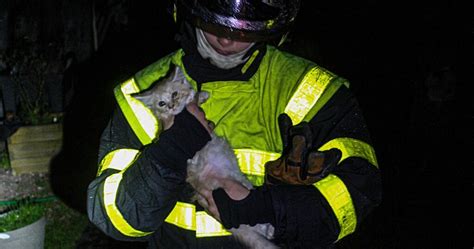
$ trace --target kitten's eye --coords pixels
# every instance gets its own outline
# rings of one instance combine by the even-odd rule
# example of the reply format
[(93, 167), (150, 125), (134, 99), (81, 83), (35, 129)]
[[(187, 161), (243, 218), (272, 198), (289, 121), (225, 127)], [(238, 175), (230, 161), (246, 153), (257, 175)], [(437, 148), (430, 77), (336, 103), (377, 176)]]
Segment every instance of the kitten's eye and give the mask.
[(162, 107), (166, 105), (167, 104), (163, 101), (161, 101), (157, 104), (161, 107)]
[(172, 94), (172, 98), (176, 98), (177, 94), (177, 92), (173, 92)]

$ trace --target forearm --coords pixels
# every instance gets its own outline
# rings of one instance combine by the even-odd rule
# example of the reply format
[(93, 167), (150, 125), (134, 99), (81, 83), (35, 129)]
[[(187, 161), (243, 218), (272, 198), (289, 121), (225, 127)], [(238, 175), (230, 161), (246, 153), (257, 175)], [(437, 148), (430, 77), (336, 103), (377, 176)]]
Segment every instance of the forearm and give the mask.
[(343, 188), (337, 190), (340, 195), (348, 201), (345, 206), (338, 210), (332, 201), (333, 196), (325, 196), (316, 185), (266, 185), (258, 187), (242, 200), (232, 199), (232, 195), (228, 189), (224, 190), (220, 189), (213, 192), (213, 196), (221, 216), (222, 223), (226, 228), (237, 227), (242, 224), (272, 223), (275, 228), (275, 237), (278, 243), (285, 244), (291, 248), (297, 247), (302, 248), (323, 248), (337, 241), (346, 231), (341, 231), (340, 217), (335, 214), (352, 209), (352, 213), (347, 213), (347, 220), (356, 227), (381, 201), (381, 182), (378, 170), (362, 158), (349, 159), (332, 172), (327, 181), (331, 179), (340, 179), (339, 183), (329, 182), (329, 186), (333, 184), (344, 184)]
[[(341, 233), (341, 226), (335, 213), (343, 210), (336, 210), (318, 188), (313, 185), (307, 186), (301, 186), (279, 185), (271, 188), (271, 193), (275, 215), (275, 235), (281, 243), (295, 244), (303, 248), (315, 248), (328, 246), (336, 241)], [(381, 202), (381, 183), (379, 170), (362, 159), (348, 159), (348, 161), (342, 164), (335, 170), (331, 174), (339, 178), (346, 188), (344, 195), (350, 198), (350, 202), (355, 210), (355, 228), (357, 229), (359, 223)]]
[(290, 248), (323, 248), (335, 241), (337, 237), (338, 224), (328, 204), (324, 201), (324, 197), (320, 194), (314, 186), (292, 185), (279, 185), (271, 188), (272, 204), (275, 215), (275, 235), (276, 243), (286, 245)]
[[(210, 137), (206, 130), (187, 111), (176, 116), (175, 123), (171, 128), (163, 132), (157, 141), (144, 147), (141, 151), (135, 150), (127, 150), (124, 145), (129, 139), (124, 138), (124, 127), (113, 127), (114, 124), (120, 124), (120, 122), (112, 122), (109, 128), (111, 136), (104, 136), (102, 148), (108, 148), (109, 152), (105, 154), (101, 162), (102, 172), (100, 176), (90, 184), (88, 209), (90, 219), (106, 233), (117, 239), (128, 240), (141, 240), (154, 231), (161, 225), (175, 204), (185, 184), (186, 160), (191, 157), (206, 144)], [(119, 155), (117, 161), (113, 158), (115, 152), (121, 152), (121, 150), (136, 156), (127, 159)], [(120, 165), (114, 165), (118, 161)]]
[[(326, 171), (322, 179), (309, 187), (314, 191), (293, 193), (287, 198), (283, 192), (272, 199), (281, 200), (280, 211), (285, 215), (283, 216), (276, 211), (277, 216), (293, 219), (289, 224), (277, 225), (277, 230), (284, 238), (292, 240), (294, 236), (302, 243), (309, 241), (317, 245), (323, 245), (334, 242), (353, 232), (364, 218), (381, 202), (381, 178), (374, 152), (370, 142), (370, 136), (361, 111), (355, 98), (346, 88), (341, 88), (326, 105), (309, 123), (315, 135), (313, 143), (314, 148), (322, 151), (330, 149), (339, 149), (343, 155), (337, 164)], [(291, 224), (297, 224), (295, 229), (300, 232), (292, 236)], [(310, 210), (303, 215), (294, 210)], [(302, 230), (297, 227), (312, 225)], [(296, 200), (301, 196), (305, 196), (300, 201)], [(311, 237), (311, 234), (322, 235)]]
[(271, 197), (262, 199), (271, 200), (271, 204), (265, 203), (246, 205), (230, 200), (232, 208), (218, 207), (230, 199), (216, 197), (216, 202), (224, 224), (230, 222), (234, 227), (240, 222), (249, 222), (247, 217), (238, 221), (232, 220), (235, 212), (246, 213), (234, 208), (245, 209), (249, 213), (258, 213), (262, 210), (271, 208), (275, 219), (258, 220), (258, 222), (273, 222), (276, 230), (276, 236), (281, 242), (285, 242), (305, 248), (315, 245), (323, 246), (328, 245), (354, 231), (362, 219), (368, 215), (381, 201), (381, 183), (380, 176), (367, 129), (356, 102), (352, 95), (345, 89), (337, 93), (318, 114), (310, 122), (311, 127), (314, 138), (312, 149), (322, 151), (332, 149), (341, 150), (342, 158), (332, 166), (324, 170), (320, 180), (304, 186), (287, 185), (265, 186), (256, 189), (260, 194)]
[(174, 171), (150, 163), (146, 155), (147, 151), (143, 151), (140, 157), (126, 171), (122, 172), (112, 169), (107, 170), (90, 184), (88, 192), (88, 210), (90, 220), (100, 228), (103, 232), (116, 239), (123, 240), (145, 240), (149, 233), (158, 229), (162, 224), (175, 204), (178, 197), (184, 185), (184, 172)]

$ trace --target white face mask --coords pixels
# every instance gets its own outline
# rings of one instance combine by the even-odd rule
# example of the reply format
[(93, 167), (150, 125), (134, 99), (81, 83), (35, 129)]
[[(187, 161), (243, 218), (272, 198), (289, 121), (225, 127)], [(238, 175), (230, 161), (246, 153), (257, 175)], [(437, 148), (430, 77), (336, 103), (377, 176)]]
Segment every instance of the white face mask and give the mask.
[(200, 28), (196, 28), (197, 48), (201, 56), (205, 59), (209, 59), (211, 64), (219, 68), (224, 69), (228, 69), (233, 68), (247, 61), (249, 56), (243, 58), (248, 51), (255, 43), (252, 43), (249, 47), (238, 53), (233, 54), (229, 55), (223, 55), (218, 53), (209, 43), (205, 37), (203, 32)]

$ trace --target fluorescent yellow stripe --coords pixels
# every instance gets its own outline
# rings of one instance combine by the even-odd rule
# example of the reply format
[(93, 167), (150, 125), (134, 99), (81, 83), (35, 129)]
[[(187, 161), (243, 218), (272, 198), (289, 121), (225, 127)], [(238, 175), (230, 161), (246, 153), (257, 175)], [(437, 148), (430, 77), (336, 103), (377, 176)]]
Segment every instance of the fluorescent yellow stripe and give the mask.
[(139, 121), (142, 127), (150, 141), (152, 141), (156, 136), (159, 129), (159, 122), (151, 111), (151, 110), (146, 107), (143, 103), (138, 100), (137, 100), (129, 95), (125, 96), (133, 112)]
[(352, 201), (351, 197), (345, 185), (340, 178), (330, 173), (328, 176), (319, 181), (314, 184), (325, 198), (331, 207), (337, 219), (340, 226), (340, 232), (338, 236), (338, 240), (354, 232), (356, 227), (357, 221), (355, 210)]
[(242, 67), (241, 72), (242, 74), (246, 74), (245, 73), (248, 69), (255, 59), (259, 52), (259, 50), (255, 50), (251, 56), (247, 61), (243, 67)]
[(310, 122), (313, 118), (325, 105), (332, 97), (338, 90), (342, 85), (346, 85), (348, 87), (349, 83), (345, 79), (338, 77), (336, 77), (331, 80), (330, 84), (328, 84), (324, 91), (321, 95), (318, 100), (305, 115), (303, 121)]
[(109, 169), (115, 169), (121, 171), (128, 167), (134, 160), (138, 154), (139, 152), (138, 150), (130, 149), (119, 149), (109, 153), (104, 157), (99, 165), (99, 169), (97, 175), (100, 175), (104, 170)]
[[(356, 213), (353, 204), (350, 194), (341, 179), (334, 175), (331, 174), (314, 184), (326, 199), (331, 207), (337, 219), (340, 226), (340, 232), (338, 238), (338, 240), (355, 231), (357, 223)], [(339, 149), (342, 153), (339, 163), (350, 157), (359, 157), (365, 159), (378, 168), (378, 165), (373, 147), (362, 141), (351, 138), (336, 138), (326, 143), (317, 150), (322, 151), (334, 148)]]
[(195, 216), (196, 214), (195, 209), (195, 205), (181, 202), (177, 202), (175, 206), (168, 216), (165, 220), (165, 222), (175, 225), (184, 229), (196, 231), (196, 225)]
[(104, 183), (104, 188), (103, 192), (104, 196), (104, 204), (106, 212), (112, 223), (117, 230), (123, 234), (132, 237), (142, 237), (150, 234), (153, 232), (145, 232), (137, 230), (130, 225), (125, 219), (116, 205), (116, 197), (118, 188), (123, 176), (123, 172), (131, 165), (139, 151), (131, 149), (119, 149), (107, 154), (101, 162), (101, 169), (99, 175), (104, 169), (113, 168), (121, 171), (107, 177)]
[(270, 152), (248, 149), (235, 149), (234, 152), (236, 155), (239, 166), (242, 172), (247, 175), (248, 180), (255, 186), (260, 186), (264, 184), (265, 167), (264, 166), (266, 162), (278, 159), (281, 154)]
[(122, 92), (125, 94), (129, 95), (134, 93), (138, 93), (140, 90), (134, 79), (135, 78), (131, 78), (121, 84), (120, 87)]
[(226, 236), (231, 235), (219, 222), (205, 212), (201, 211), (195, 212), (195, 205), (187, 203), (181, 202), (177, 202), (175, 206), (168, 216), (165, 220), (166, 223), (172, 224), (187, 230), (196, 231), (196, 237), (203, 237)]
[(153, 232), (145, 232), (134, 229), (129, 223), (125, 220), (120, 211), (115, 204), (117, 192), (120, 182), (122, 178), (122, 172), (108, 176), (104, 184), (104, 199), (105, 209), (107, 214), (115, 228), (124, 235), (132, 237), (142, 237), (150, 234)]
[(310, 70), (304, 77), (304, 78), (293, 95), (286, 107), (284, 112), (291, 118), (294, 124), (300, 123), (311, 109), (316, 103), (330, 82), (333, 77), (333, 75), (321, 69), (315, 67)]
[(209, 216), (206, 212), (202, 211), (198, 211), (197, 213), (196, 211), (196, 238), (207, 237), (224, 236), (228, 236), (232, 234), (226, 230), (218, 221), (211, 216)]
[(262, 186), (265, 182), (265, 177), (263, 176), (250, 175), (246, 175), (246, 177), (250, 182), (253, 186)]
[(239, 166), (242, 172), (245, 174), (260, 176), (265, 176), (265, 170), (264, 166), (266, 162), (278, 159), (281, 155), (278, 153), (269, 152), (249, 149), (235, 149), (234, 152), (236, 155)]
[(322, 146), (317, 150), (321, 151), (328, 150), (333, 148), (337, 148), (342, 152), (342, 156), (339, 163), (347, 158), (352, 157), (359, 157), (365, 159), (370, 163), (378, 168), (378, 164), (375, 153), (373, 147), (363, 141), (351, 138), (337, 138), (328, 142)]
[(151, 111), (141, 102), (132, 97), (131, 98), (131, 94), (139, 92), (140, 90), (133, 78), (131, 78), (125, 82), (115, 89), (115, 96), (120, 107), (131, 127), (141, 142), (141, 143), (145, 145), (151, 143), (153, 139), (157, 136), (161, 127), (159, 126), (160, 124)]
[(177, 22), (177, 8), (176, 4), (174, 4), (173, 9), (173, 19), (176, 24)]

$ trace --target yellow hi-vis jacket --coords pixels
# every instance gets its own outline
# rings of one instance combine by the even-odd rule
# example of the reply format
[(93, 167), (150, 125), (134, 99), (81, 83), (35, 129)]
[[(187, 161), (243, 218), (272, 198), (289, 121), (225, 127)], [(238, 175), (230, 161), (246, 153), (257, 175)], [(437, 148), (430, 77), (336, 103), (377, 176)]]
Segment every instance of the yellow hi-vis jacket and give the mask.
[[(215, 123), (215, 132), (226, 138), (234, 149), (241, 169), (256, 187), (263, 184), (265, 162), (276, 159), (280, 156), (282, 145), (277, 120), (280, 113), (288, 113), (294, 124), (312, 120), (339, 89), (348, 87), (348, 82), (311, 62), (288, 54), (269, 46), (256, 73), (247, 81), (209, 82), (202, 84), (202, 90), (210, 93), (210, 97), (202, 106), (208, 119)], [(116, 87), (114, 92), (121, 111), (131, 129), (143, 147), (153, 143), (160, 132), (159, 124), (149, 109), (133, 98), (132, 94), (146, 90), (157, 80), (166, 75), (171, 64), (181, 67), (190, 83), (196, 88), (196, 82), (187, 74), (182, 62), (183, 50), (178, 50), (137, 73), (134, 77)], [(98, 174), (97, 188), (102, 192), (88, 198), (99, 198), (106, 217), (100, 221), (109, 224), (105, 230), (112, 229), (119, 232), (123, 237), (136, 238), (151, 236), (154, 231), (137, 227), (128, 220), (129, 214), (122, 211), (120, 207), (121, 203), (117, 200), (123, 178), (127, 171), (141, 156), (141, 147), (119, 148), (109, 151), (102, 157)], [(357, 214), (352, 197), (344, 181), (335, 174), (330, 174), (314, 185), (330, 208), (338, 227), (335, 241), (355, 231), (357, 224)], [(192, 232), (196, 238), (202, 238), (231, 235), (217, 221), (203, 211), (199, 211), (194, 204), (178, 199), (174, 207), (165, 218), (163, 224), (171, 225)], [(338, 167), (344, 167), (344, 162), (348, 162), (353, 158), (363, 161), (374, 169), (378, 166), (373, 148), (368, 142), (349, 136), (339, 136), (332, 134), (318, 145), (321, 151), (336, 148), (343, 152)], [(103, 174), (107, 169), (112, 169), (111, 173)], [(255, 53), (247, 63), (252, 63)], [(247, 70), (245, 65), (241, 70)]]

